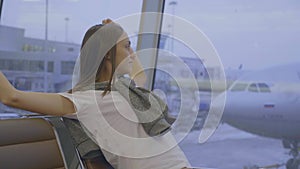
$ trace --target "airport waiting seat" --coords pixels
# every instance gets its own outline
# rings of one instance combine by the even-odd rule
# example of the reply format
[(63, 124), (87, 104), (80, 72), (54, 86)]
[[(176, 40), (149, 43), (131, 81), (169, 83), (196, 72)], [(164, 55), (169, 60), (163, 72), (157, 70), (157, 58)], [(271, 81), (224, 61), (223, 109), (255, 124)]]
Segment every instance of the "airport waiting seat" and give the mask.
[(23, 118), (19, 119), (14, 119), (0, 120), (0, 168), (3, 169), (66, 169), (65, 165), (64, 158), (63, 154), (60, 148), (60, 144), (57, 138), (56, 133), (52, 125), (46, 120), (42, 118)]

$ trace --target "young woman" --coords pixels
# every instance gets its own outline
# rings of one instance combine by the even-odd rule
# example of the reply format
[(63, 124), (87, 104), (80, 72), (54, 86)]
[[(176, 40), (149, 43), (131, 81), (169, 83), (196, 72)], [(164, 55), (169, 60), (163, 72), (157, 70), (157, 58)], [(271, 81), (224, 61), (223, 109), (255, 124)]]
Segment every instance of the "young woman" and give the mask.
[(170, 132), (170, 125), (166, 120), (167, 107), (160, 99), (149, 91), (135, 86), (134, 82), (129, 79), (127, 75), (132, 71), (132, 65), (135, 58), (135, 54), (131, 48), (128, 36), (121, 26), (106, 19), (102, 25), (95, 26), (89, 29), (84, 38), (80, 55), (79, 63), (76, 63), (74, 73), (74, 87), (69, 92), (63, 93), (49, 93), (27, 92), (17, 90), (10, 84), (2, 73), (0, 73), (0, 101), (6, 105), (13, 107), (43, 114), (58, 116), (62, 116), (73, 119), (78, 119), (84, 130), (95, 143), (100, 147), (106, 159), (114, 168), (129, 169), (180, 169), (189, 167), (189, 163)]

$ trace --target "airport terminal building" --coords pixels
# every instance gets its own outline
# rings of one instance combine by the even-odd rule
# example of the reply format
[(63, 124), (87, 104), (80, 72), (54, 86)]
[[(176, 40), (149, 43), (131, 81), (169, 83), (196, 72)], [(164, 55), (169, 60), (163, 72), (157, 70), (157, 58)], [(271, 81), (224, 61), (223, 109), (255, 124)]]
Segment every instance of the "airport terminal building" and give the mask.
[(25, 32), (25, 29), (0, 25), (0, 35), (1, 39), (0, 44), (0, 70), (5, 74), (6, 74), (10, 82), (17, 88), (21, 90), (51, 92), (55, 92), (64, 91), (71, 87), (70, 83), (71, 76), (73, 72), (75, 61), (79, 54), (80, 49), (80, 45), (78, 44), (62, 42), (30, 38), (24, 36)]

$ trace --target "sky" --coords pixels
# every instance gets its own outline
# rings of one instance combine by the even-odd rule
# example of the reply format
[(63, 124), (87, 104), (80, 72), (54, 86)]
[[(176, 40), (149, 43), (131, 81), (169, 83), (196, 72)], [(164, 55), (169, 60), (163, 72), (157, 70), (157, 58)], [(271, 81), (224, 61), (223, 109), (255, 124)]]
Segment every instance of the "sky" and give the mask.
[[(245, 68), (254, 69), (258, 69), (279, 64), (300, 61), (300, 49), (298, 46), (300, 43), (300, 2), (293, 0), (232, 0), (220, 0), (216, 1), (198, 0), (187, 0), (185, 1), (179, 1), (175, 7), (175, 14), (184, 18), (196, 25), (205, 33), (215, 47), (225, 67), (237, 68), (241, 63)], [(172, 13), (170, 5), (166, 11)]]
[[(207, 36), (217, 51), (225, 68), (237, 68), (242, 64), (244, 69), (258, 69), (284, 63), (296, 62), (300, 62), (300, 50), (299, 46), (300, 42), (300, 1), (294, 0), (220, 0), (216, 1), (202, 0), (176, 0), (177, 5), (169, 5), (174, 0), (166, 0), (165, 7), (165, 12), (185, 19), (192, 24), (193, 24)], [(110, 18), (115, 19), (140, 12), (142, 5), (142, 1), (138, 0), (125, 1), (121, 0), (49, 0), (48, 8), (49, 12), (48, 19), (48, 36), (49, 40), (66, 41), (76, 43), (80, 43), (84, 33), (88, 27), (100, 22), (104, 18)], [(45, 38), (45, 0), (4, 0), (1, 24), (25, 29), (25, 36), (37, 38)], [(168, 21), (163, 21), (163, 32), (172, 33), (178, 26), (176, 22)], [(192, 53), (175, 42), (174, 51), (178, 55), (183, 56), (192, 57)], [(139, 21), (137, 20), (130, 29), (128, 33), (133, 33), (138, 31), (138, 25)], [(69, 17), (69, 22), (64, 19)]]

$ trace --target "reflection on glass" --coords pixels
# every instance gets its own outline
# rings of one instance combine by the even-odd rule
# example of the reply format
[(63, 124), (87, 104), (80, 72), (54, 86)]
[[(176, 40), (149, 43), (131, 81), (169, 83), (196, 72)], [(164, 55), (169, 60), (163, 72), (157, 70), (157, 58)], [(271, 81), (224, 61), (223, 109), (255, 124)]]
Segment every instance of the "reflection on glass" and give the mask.
[[(130, 3), (136, 4), (131, 6), (125, 5), (121, 5), (126, 2), (115, 0), (111, 1), (97, 0), (93, 0), (88, 2), (84, 1), (56, 0), (40, 0), (36, 1), (16, 0), (8, 0), (4, 1), (0, 26), (0, 70), (8, 77), (10, 82), (17, 88), (21, 90), (45, 92), (62, 92), (70, 89), (72, 84), (71, 80), (74, 66), (76, 60), (79, 55), (81, 42), (83, 36), (86, 30), (93, 25), (98, 24), (108, 17), (114, 19), (140, 12), (142, 1), (135, 0)], [(125, 28), (129, 35), (134, 35), (138, 30), (138, 24), (131, 26), (129, 30)], [(9, 111), (18, 111), (1, 105), (0, 112)], [(132, 41), (136, 42), (136, 36)], [(138, 19), (135, 23), (139, 23)]]
[[(208, 37), (218, 52), (226, 73), (227, 80), (231, 83), (252, 71), (263, 70), (274, 66), (300, 62), (300, 51), (297, 45), (300, 41), (299, 2), (277, 0), (257, 1), (237, 1), (233, 0), (207, 1), (192, 0), (188, 1), (178, 0), (165, 0), (165, 13), (183, 18), (192, 23)], [(194, 126), (194, 130), (181, 145), (189, 158), (192, 165), (223, 169), (264, 167), (271, 168), (275, 166), (285, 168), (285, 164), (289, 167), (295, 167), (290, 156), (286, 155), (289, 150), (282, 149), (281, 139), (265, 138), (242, 131), (222, 123), (212, 137), (205, 144), (197, 145), (197, 140), (201, 127), (207, 116), (210, 104), (211, 91), (203, 87), (209, 79), (217, 79), (219, 70), (217, 67), (206, 67), (202, 55), (196, 62), (197, 57), (190, 48), (171, 35), (189, 32), (186, 26), (171, 18), (163, 20), (162, 32), (163, 36), (160, 42), (160, 48), (165, 51), (158, 54), (157, 68), (167, 68), (172, 72), (179, 72), (173, 74), (172, 78), (166, 78), (166, 74), (157, 71), (154, 87), (163, 90), (166, 94), (168, 102), (172, 105), (171, 109), (176, 113), (180, 108), (185, 110), (185, 102), (192, 102), (196, 99), (193, 94), (183, 100), (179, 100), (178, 95), (184, 93), (175, 87), (179, 82), (171, 79), (179, 79), (184, 82), (185, 86), (188, 90), (189, 78), (185, 71), (176, 61), (180, 59), (187, 64), (199, 86), (198, 91), (200, 95), (200, 101), (198, 118)], [(256, 81), (242, 81), (234, 85), (230, 91), (252, 91), (250, 92), (232, 92), (227, 98), (236, 97), (237, 102), (228, 104), (234, 108), (241, 106), (246, 108), (232, 111), (238, 111), (240, 116), (249, 114), (254, 115), (267, 113), (272, 113), (273, 109), (263, 109), (263, 104), (258, 101), (262, 100), (268, 103), (276, 98), (268, 98), (271, 93), (269, 83), (264, 83), (273, 78), (280, 78), (278, 74), (273, 74), (265, 80), (263, 74), (257, 74), (258, 83), (249, 84)], [(243, 122), (236, 120), (234, 124), (238, 125), (238, 123), (255, 125), (267, 117), (277, 118), (282, 116), (270, 114), (264, 117), (246, 118)], [(286, 124), (290, 123), (281, 121), (264, 122), (263, 126), (268, 127), (274, 123), (280, 132)], [(213, 77), (207, 77), (206, 72), (216, 72)], [(290, 92), (282, 96), (291, 95), (295, 96), (295, 92)], [(256, 99), (249, 96), (261, 97), (263, 93), (264, 98)], [(193, 64), (189, 64), (186, 60), (193, 60)], [(209, 107), (204, 109), (203, 102)], [(254, 144), (259, 150), (253, 150)], [(286, 113), (278, 110), (285, 117)], [(259, 107), (251, 107), (254, 103)], [(295, 90), (289, 87), (289, 91)], [(298, 119), (296, 115), (292, 119)], [(192, 106), (188, 109), (193, 111)], [(177, 60), (171, 57), (176, 56)], [(172, 84), (168, 86), (170, 80)], [(237, 116), (236, 119), (242, 118)]]

